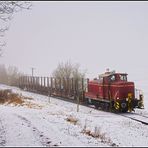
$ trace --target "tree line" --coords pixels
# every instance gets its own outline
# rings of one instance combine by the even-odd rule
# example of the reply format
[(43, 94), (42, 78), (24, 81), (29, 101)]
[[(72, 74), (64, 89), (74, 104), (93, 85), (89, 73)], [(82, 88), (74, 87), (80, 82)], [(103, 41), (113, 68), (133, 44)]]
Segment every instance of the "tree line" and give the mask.
[[(78, 81), (78, 83), (80, 82), (81, 84), (82, 78), (85, 78), (85, 75), (86, 71), (84, 71), (80, 70), (80, 66), (81, 65), (72, 63), (69, 61), (65, 62), (65, 63), (63, 62), (59, 63), (55, 69), (51, 74), (51, 75), (48, 76), (51, 77), (52, 77), (56, 79), (57, 81), (57, 85), (60, 85), (61, 82), (57, 80), (67, 79), (66, 80), (73, 78), (73, 79)], [(25, 74), (19, 71), (17, 67), (13, 66), (9, 66), (8, 69), (4, 64), (0, 64), (0, 83), (13, 86), (17, 86), (19, 83), (19, 78), (23, 76), (25, 76)]]
[(18, 68), (14, 66), (10, 66), (7, 68), (4, 64), (0, 64), (0, 83), (8, 85), (15, 86), (18, 84), (19, 78), (19, 77), (25, 75), (23, 73), (19, 72)]

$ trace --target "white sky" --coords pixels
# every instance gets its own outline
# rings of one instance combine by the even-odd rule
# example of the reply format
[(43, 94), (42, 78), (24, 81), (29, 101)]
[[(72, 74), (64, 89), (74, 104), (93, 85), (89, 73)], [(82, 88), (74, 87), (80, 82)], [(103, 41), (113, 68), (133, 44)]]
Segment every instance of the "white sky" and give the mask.
[(97, 77), (99, 74), (104, 72), (106, 68), (110, 68), (110, 70), (115, 70), (119, 72), (125, 72), (129, 74), (129, 79), (134, 80), (132, 79), (140, 80), (141, 78), (148, 79), (148, 61), (147, 63), (148, 49), (148, 2), (75, 2), (45, 2), (33, 2), (33, 8), (29, 11), (23, 11), (16, 14), (11, 22), (10, 28), (5, 37), (7, 44), (2, 58), (0, 58), (0, 63), (16, 66), (23, 72), (27, 74), (31, 74), (31, 66), (36, 68), (34, 72), (35, 75), (49, 76), (57, 66), (59, 62), (65, 62), (70, 59), (72, 63), (79, 63), (82, 70), (87, 70), (87, 77)]

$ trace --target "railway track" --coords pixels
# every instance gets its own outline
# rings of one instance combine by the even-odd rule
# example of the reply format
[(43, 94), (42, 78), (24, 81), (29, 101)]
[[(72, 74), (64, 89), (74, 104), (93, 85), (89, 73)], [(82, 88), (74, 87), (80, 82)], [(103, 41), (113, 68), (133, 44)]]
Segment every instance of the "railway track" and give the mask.
[(147, 125), (148, 125), (148, 116), (143, 115), (136, 113), (126, 113), (122, 114), (119, 114), (119, 115), (130, 119), (141, 123)]
[[(136, 113), (133, 112), (129, 113), (131, 112), (123, 113), (117, 113), (109, 112), (120, 116), (126, 117), (124, 118), (129, 118), (130, 119), (141, 123), (145, 125), (148, 125), (148, 116)], [(99, 110), (91, 106), (85, 105), (84, 106), (92, 108), (96, 110)], [(105, 111), (106, 110), (98, 109), (101, 111)]]
[(136, 113), (133, 113), (139, 115), (143, 117), (148, 118), (148, 116)]

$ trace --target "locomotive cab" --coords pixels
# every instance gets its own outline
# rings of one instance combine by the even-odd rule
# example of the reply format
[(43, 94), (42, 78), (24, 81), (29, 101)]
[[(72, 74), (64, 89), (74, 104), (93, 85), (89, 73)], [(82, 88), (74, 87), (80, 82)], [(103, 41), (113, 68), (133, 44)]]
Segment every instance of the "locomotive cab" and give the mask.
[(107, 72), (103, 74), (99, 75), (99, 79), (95, 79), (91, 81), (88, 82), (88, 90), (85, 94), (85, 97), (93, 104), (98, 108), (99, 107), (107, 109), (115, 110), (116, 111), (125, 112), (129, 111), (131, 112), (134, 108), (139, 107), (137, 108), (142, 108), (143, 104), (143, 97), (140, 93), (139, 97), (141, 99), (135, 98), (135, 89), (134, 82), (129, 82), (127, 79), (127, 74), (125, 73), (117, 73), (114, 71), (111, 72)]

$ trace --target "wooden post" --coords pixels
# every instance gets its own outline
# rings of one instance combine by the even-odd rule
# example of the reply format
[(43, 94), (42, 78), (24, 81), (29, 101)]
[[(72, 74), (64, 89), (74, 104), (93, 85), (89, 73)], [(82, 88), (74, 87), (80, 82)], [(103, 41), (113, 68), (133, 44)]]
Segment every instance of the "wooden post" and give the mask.
[(31, 90), (33, 90), (33, 77), (31, 75)]
[(56, 82), (56, 78), (54, 78), (54, 82), (55, 88), (55, 92), (57, 95), (57, 89)]
[(63, 89), (64, 91), (63, 82), (63, 78), (60, 78), (61, 86), (60, 85), (61, 91), (61, 96), (63, 96)]
[(49, 104), (51, 101), (50, 96), (51, 98), (51, 93), (49, 83), (49, 77), (47, 77), (47, 88), (48, 98)]
[(79, 99), (80, 95), (79, 97), (78, 83), (78, 79), (75, 79), (75, 94), (77, 101), (77, 112), (79, 112), (79, 105), (80, 97)]
[(24, 90), (25, 82), (25, 76), (23, 76), (23, 88)]
[(31, 90), (31, 76), (29, 76), (29, 90)]
[(71, 91), (71, 95), (74, 95), (74, 91), (73, 82), (73, 78), (71, 78), (72, 83), (71, 81), (71, 88), (72, 86)]
[(19, 86), (21, 89), (21, 75), (19, 78)]
[(28, 76), (26, 76), (26, 91), (28, 87)]
[(25, 87), (27, 90), (27, 76), (25, 76)]
[(79, 96), (77, 96), (77, 112), (79, 112)]
[(37, 92), (38, 84), (38, 77), (35, 77), (35, 89)]
[(46, 87), (46, 77), (44, 77), (44, 87)]
[(35, 77), (35, 89), (37, 92), (37, 77)]
[(47, 87), (49, 91), (49, 77), (47, 77)]
[(60, 94), (62, 97), (62, 89), (61, 82), (61, 78), (59, 78), (59, 86)]
[(37, 77), (37, 92), (40, 88), (40, 84), (39, 77)]
[(23, 86), (25, 89), (25, 76), (23, 76)]
[(29, 90), (31, 90), (31, 76), (29, 76), (29, 82), (30, 80), (29, 84), (30, 82), (30, 86)]
[(34, 90), (34, 77), (32, 75), (32, 90)]
[(64, 88), (64, 98), (66, 95), (66, 80), (67, 79), (63, 78)]
[(53, 85), (53, 78), (52, 77), (50, 78), (51, 82), (50, 91), (50, 95), (52, 95)]
[(70, 80), (71, 79), (67, 78), (67, 95), (69, 98), (70, 94)]
[(30, 77), (28, 75), (28, 91), (30, 88), (30, 78), (29, 80)]
[(41, 78), (41, 89), (43, 85), (42, 78), (41, 76)]
[(34, 92), (34, 76), (32, 76), (32, 88)]
[(46, 77), (43, 77), (44, 81), (43, 88), (43, 93), (47, 92), (46, 91)]
[(84, 100), (84, 78), (82, 78), (82, 91), (81, 95), (83, 95), (81, 97), (83, 102)]

